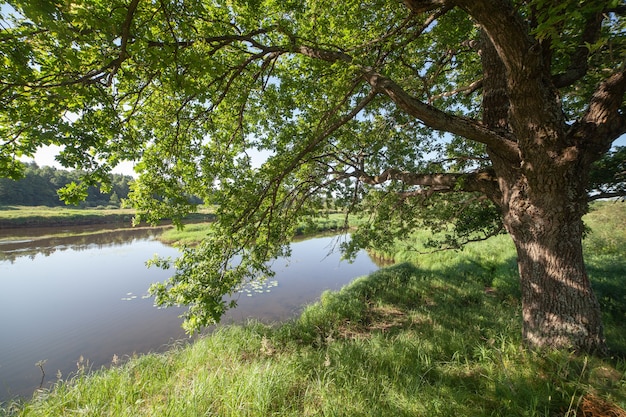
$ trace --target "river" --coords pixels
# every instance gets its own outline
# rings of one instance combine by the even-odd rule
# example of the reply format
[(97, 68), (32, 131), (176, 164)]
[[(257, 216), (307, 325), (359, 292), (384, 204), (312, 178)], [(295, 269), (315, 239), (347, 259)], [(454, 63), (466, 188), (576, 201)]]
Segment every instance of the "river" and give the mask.
[[(161, 229), (94, 230), (89, 228), (23, 229), (18, 233), (0, 229), (0, 402), (16, 396), (29, 397), (42, 382), (42, 366), (45, 373), (44, 386), (54, 382), (59, 375), (64, 379), (77, 371), (77, 361), (94, 370), (111, 364), (114, 357), (123, 360), (135, 354), (165, 350), (177, 340), (189, 340), (181, 328), (181, 308), (157, 309), (145, 292), (151, 283), (165, 280), (171, 273), (155, 268), (146, 268), (145, 261), (156, 255), (176, 257), (177, 250), (156, 240)], [(291, 258), (277, 260), (272, 264), (277, 275), (260, 288), (249, 288), (237, 295), (238, 307), (228, 312), (222, 323), (242, 322), (253, 317), (268, 322), (281, 321), (297, 315), (305, 305), (315, 301), (325, 289), (337, 290), (357, 277), (374, 272), (378, 267), (363, 251), (353, 263), (342, 261), (337, 251), (331, 251), (337, 239), (332, 237), (320, 237), (293, 243)]]

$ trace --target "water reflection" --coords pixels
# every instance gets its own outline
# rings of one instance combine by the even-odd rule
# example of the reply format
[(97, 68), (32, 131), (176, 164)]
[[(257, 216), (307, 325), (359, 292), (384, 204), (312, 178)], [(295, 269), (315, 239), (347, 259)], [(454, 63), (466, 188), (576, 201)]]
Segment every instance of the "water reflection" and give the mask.
[(55, 252), (68, 250), (79, 251), (107, 246), (125, 245), (135, 240), (151, 239), (159, 235), (165, 227), (151, 228), (128, 228), (116, 229), (88, 226), (79, 227), (53, 228), (0, 229), (0, 261), (8, 261), (12, 263), (20, 257), (28, 257), (33, 261), (38, 253), (48, 257)]
[[(151, 283), (167, 279), (172, 272), (145, 267), (145, 261), (155, 255), (177, 257), (178, 251), (157, 241), (158, 229), (82, 230), (78, 236), (67, 236), (68, 229), (64, 228), (65, 235), (53, 235), (50, 229), (9, 237), (4, 230), (0, 240), (0, 328), (0, 401), (19, 395), (28, 396), (40, 385), (41, 371), (35, 364), (46, 359), (46, 383), (54, 382), (57, 371), (65, 376), (76, 371), (76, 363), (82, 356), (95, 369), (111, 364), (114, 357), (122, 358), (145, 352), (161, 350), (174, 341), (185, 337), (179, 316), (185, 310), (181, 308), (156, 309), (146, 292)], [(339, 253), (329, 253), (335, 241), (331, 236), (293, 243), (291, 258), (276, 260), (273, 265), (276, 275), (264, 287), (252, 288), (235, 295), (239, 303), (238, 307), (228, 312), (223, 321), (229, 323), (254, 318), (269, 322), (283, 320), (299, 313), (305, 304), (315, 301), (324, 290), (340, 288), (357, 277), (373, 272), (377, 267), (365, 253), (361, 253), (353, 264), (341, 261)]]

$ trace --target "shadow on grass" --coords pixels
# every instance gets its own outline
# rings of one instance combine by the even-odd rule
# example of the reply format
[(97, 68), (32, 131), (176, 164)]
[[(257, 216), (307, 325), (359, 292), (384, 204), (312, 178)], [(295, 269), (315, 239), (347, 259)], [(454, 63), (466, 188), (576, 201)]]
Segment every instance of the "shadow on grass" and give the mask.
[(594, 290), (601, 306), (607, 339), (607, 343), (613, 355), (618, 356), (626, 361), (626, 260), (611, 257), (601, 261), (593, 260), (587, 264), (587, 268)]
[[(512, 260), (497, 272), (492, 268), (468, 264), (459, 269), (458, 265), (425, 271), (406, 263), (384, 269), (366, 278), (358, 280), (340, 292), (323, 294), (319, 303), (308, 308), (296, 322), (281, 328), (302, 346), (312, 346), (319, 357), (311, 372), (340, 397), (353, 398), (338, 415), (371, 415), (370, 410), (376, 410), (384, 415), (564, 415), (578, 408), (585, 393), (599, 393), (625, 407), (626, 395), (621, 388), (626, 384), (626, 367), (624, 362), (581, 357), (565, 352), (544, 354), (521, 348), (521, 312), (516, 277), (507, 272), (516, 261)], [(624, 324), (609, 320), (607, 334), (625, 332)], [(327, 405), (332, 412), (340, 410), (338, 403)]]

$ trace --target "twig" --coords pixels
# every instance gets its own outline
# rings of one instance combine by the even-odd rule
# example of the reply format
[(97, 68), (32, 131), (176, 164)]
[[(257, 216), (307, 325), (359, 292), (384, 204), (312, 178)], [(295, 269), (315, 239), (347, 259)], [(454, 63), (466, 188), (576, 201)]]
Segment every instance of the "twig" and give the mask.
[(40, 390), (43, 386), (44, 381), (45, 377), (45, 373), (43, 365), (47, 362), (47, 359), (37, 361), (35, 365), (39, 367), (42, 373), (42, 376), (41, 381), (39, 387)]

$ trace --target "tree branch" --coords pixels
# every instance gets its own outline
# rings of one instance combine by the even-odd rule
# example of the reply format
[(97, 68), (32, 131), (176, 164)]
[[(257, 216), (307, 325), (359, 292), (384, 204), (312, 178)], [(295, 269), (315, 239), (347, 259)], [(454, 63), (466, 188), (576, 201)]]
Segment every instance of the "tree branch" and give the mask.
[(339, 51), (333, 51), (321, 49), (312, 48), (304, 45), (299, 46), (295, 47), (294, 52), (301, 54), (305, 56), (330, 62), (334, 62), (341, 61), (348, 63), (352, 63), (352, 57), (349, 55)]
[[(566, 122), (558, 92), (549, 76), (549, 62), (545, 61), (544, 49), (539, 41), (532, 36), (527, 22), (511, 0), (455, 0), (457, 4), (477, 22), (493, 45), (506, 70), (507, 97), (509, 102), (508, 125), (524, 158), (546, 158), (548, 154), (545, 150), (552, 147), (556, 150), (561, 147), (558, 139), (566, 128)], [(555, 132), (547, 135), (543, 132)], [(548, 157), (544, 162), (549, 163)]]
[[(423, 174), (415, 173), (393, 169), (388, 169), (378, 175), (372, 176), (358, 170), (350, 175), (357, 176), (360, 181), (369, 185), (379, 185), (392, 180), (399, 181), (406, 185), (412, 186), (429, 187), (430, 191), (425, 191), (426, 193), (439, 192), (459, 191), (470, 192), (479, 192), (492, 199), (496, 199), (499, 192), (497, 178), (494, 172), (488, 169), (472, 173), (453, 173)], [(423, 194), (423, 191), (415, 190), (419, 194)]]
[[(380, 92), (388, 96), (401, 108), (409, 114), (419, 119), (426, 125), (435, 129), (450, 132), (484, 144), (510, 159), (515, 159), (519, 156), (516, 144), (499, 133), (488, 128), (472, 120), (448, 114), (433, 107), (425, 104), (407, 94), (399, 85), (368, 68), (364, 68), (364, 77), (370, 84), (375, 92)], [(254, 48), (260, 49), (259, 53), (253, 55), (246, 63), (272, 53), (294, 53), (329, 62), (338, 62), (353, 63), (352, 56), (341, 51), (317, 48), (305, 45), (294, 45), (287, 47), (276, 46), (272, 47), (264, 45), (255, 40), (255, 36), (264, 34), (276, 27), (259, 29), (244, 35), (229, 35), (205, 38), (201, 41), (209, 43), (218, 43), (217, 48), (236, 42), (247, 42)], [(194, 41), (176, 42), (176, 46), (190, 46)], [(149, 42), (148, 45), (161, 47), (167, 45), (160, 42)], [(479, 84), (475, 83), (467, 88), (471, 90), (477, 88)], [(292, 44), (296, 42), (294, 38), (287, 34), (291, 38)], [(442, 6), (444, 2), (433, 2)]]
[(120, 50), (118, 58), (113, 61), (109, 65), (112, 69), (108, 76), (107, 85), (111, 85), (114, 78), (121, 65), (129, 56), (127, 50), (128, 43), (131, 36), (131, 27), (133, 18), (138, 6), (139, 0), (132, 0), (128, 7), (127, 13), (124, 21), (122, 25)]
[(465, 93), (466, 95), (470, 95), (474, 92), (483, 87), (483, 80), (482, 78), (466, 86), (460, 87), (454, 90), (446, 92), (429, 97), (428, 104), (430, 104), (436, 100), (442, 98), (449, 97), (455, 95), (459, 93)]
[(626, 91), (626, 69), (623, 68), (601, 82), (592, 96), (587, 110), (581, 119), (572, 128), (570, 133), (577, 143), (590, 144), (592, 161), (599, 158), (607, 151), (614, 140), (626, 132), (626, 117), (622, 112), (622, 104)]
[(496, 131), (492, 130), (473, 120), (449, 114), (418, 100), (411, 96), (396, 83), (390, 79), (370, 69), (364, 73), (364, 78), (369, 82), (373, 89), (386, 95), (401, 109), (420, 120), (426, 125), (434, 129), (459, 135), (466, 138), (486, 145), (504, 157), (514, 160), (520, 156), (516, 143)]
[[(304, 157), (315, 149), (323, 140), (327, 138), (338, 129), (356, 117), (376, 96), (375, 92), (371, 91), (364, 97), (348, 112), (334, 121), (324, 128), (321, 126), (316, 127), (319, 133), (314, 136), (309, 143), (292, 158), (288, 165), (261, 190), (259, 190), (259, 198), (255, 201), (261, 201), (269, 196), (273, 187), (274, 191), (273, 194), (276, 194), (279, 185), (292, 171), (298, 167)], [(340, 107), (349, 101), (360, 80), (356, 80), (349, 92), (345, 94), (340, 103), (336, 105), (334, 109), (326, 113), (326, 117), (320, 120), (320, 124), (331, 121), (331, 117), (338, 112)], [(242, 223), (246, 222), (249, 217), (260, 209), (260, 206), (257, 204), (249, 209), (239, 218), (234, 222), (233, 229), (240, 228)]]
[(617, 198), (622, 197), (626, 197), (626, 191), (622, 192), (602, 192), (598, 194), (591, 195), (587, 198), (589, 202), (595, 201), (601, 199)]
[(404, 0), (404, 4), (414, 13), (421, 13), (428, 12), (441, 7), (445, 6), (447, 2), (444, 0)]
[(587, 73), (588, 65), (588, 60), (590, 51), (586, 44), (592, 44), (596, 42), (600, 36), (602, 25), (604, 18), (604, 13), (597, 13), (589, 17), (587, 21), (576, 50), (572, 55), (570, 65), (565, 72), (553, 76), (553, 82), (556, 88), (560, 88), (568, 86), (579, 80)]
[[(397, 44), (392, 48), (390, 48), (384, 53), (380, 54), (376, 62), (376, 66), (382, 66), (387, 57), (391, 54), (396, 50), (402, 50), (409, 44), (419, 37), (425, 31), (436, 21), (451, 10), (454, 6), (446, 6), (440, 8), (436, 10), (422, 23), (420, 27), (413, 31), (410, 36), (405, 39), (401, 42)], [(407, 17), (407, 19), (411, 19), (414, 14), (412, 14)]]
[(494, 229), (490, 233), (485, 233), (481, 236), (471, 237), (467, 237), (458, 242), (459, 244), (443, 246), (437, 248), (429, 251), (418, 250), (413, 247), (416, 253), (425, 255), (451, 250), (456, 250), (465, 245), (469, 243), (485, 241), (489, 239), (502, 233), (504, 229), (503, 224), (501, 226)]
[[(505, 158), (516, 161), (519, 157), (519, 152), (516, 143), (497, 131), (490, 129), (476, 121), (444, 112), (430, 105), (426, 104), (411, 96), (393, 81), (370, 68), (366, 66), (363, 70), (363, 78), (370, 84), (374, 91), (388, 96), (397, 106), (408, 114), (418, 119), (431, 128), (459, 135), (471, 140), (485, 144)], [(298, 46), (292, 51), (310, 57), (331, 62), (343, 61), (351, 64), (353, 60), (350, 55), (342, 52), (316, 49), (306, 46)]]
[(477, 22), (484, 30), (496, 49), (507, 70), (508, 76), (514, 78), (510, 81), (523, 83), (541, 74), (537, 67), (541, 60), (541, 55), (535, 40), (530, 37), (526, 23), (515, 9), (512, 2), (507, 0), (485, 0), (481, 1), (469, 0), (456, 0), (455, 3)]
[(150, 47), (189, 47), (199, 42), (203, 42), (209, 44), (217, 44), (221, 47), (237, 42), (247, 42), (253, 47), (263, 50), (268, 48), (254, 39), (255, 36), (266, 34), (276, 29), (275, 25), (270, 27), (258, 29), (245, 34), (213, 36), (205, 37), (193, 40), (178, 41), (178, 40), (172, 42), (154, 41), (147, 41), (147, 45)]

